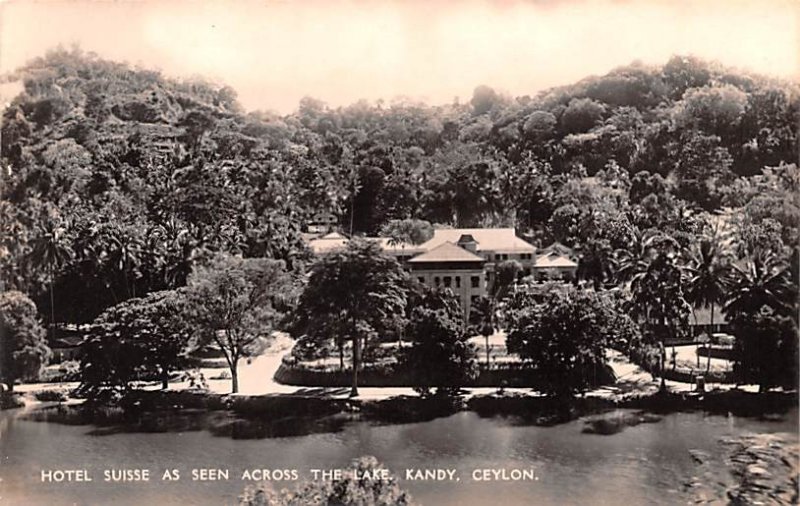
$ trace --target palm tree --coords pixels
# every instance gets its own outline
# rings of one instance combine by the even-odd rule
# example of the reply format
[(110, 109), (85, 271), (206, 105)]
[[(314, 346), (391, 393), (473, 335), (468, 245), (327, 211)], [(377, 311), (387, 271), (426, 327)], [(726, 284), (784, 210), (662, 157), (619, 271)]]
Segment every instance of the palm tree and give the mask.
[(758, 311), (764, 306), (768, 306), (778, 314), (791, 314), (791, 297), (792, 291), (790, 270), (784, 261), (769, 251), (757, 252), (743, 267), (734, 265), (731, 286), (724, 309), (729, 318), (744, 314), (753, 314)]
[(29, 261), (35, 269), (45, 268), (48, 272), (49, 282), (50, 308), (50, 319), (51, 339), (54, 338), (55, 313), (54, 304), (54, 291), (55, 271), (71, 260), (73, 253), (64, 236), (65, 229), (54, 222), (48, 220), (39, 229), (34, 239)]
[(490, 297), (482, 296), (470, 307), (469, 318), (469, 322), (473, 330), (485, 338), (486, 361), (487, 369), (490, 364), (490, 351), (489, 338), (494, 334), (496, 323), (496, 316), (495, 297)]
[(597, 240), (595, 241), (590, 241), (581, 248), (581, 256), (579, 261), (576, 275), (578, 279), (591, 280), (596, 291), (599, 290), (608, 279), (613, 279), (615, 262), (613, 256), (613, 251), (608, 241), (604, 240)]
[(646, 271), (653, 256), (653, 244), (658, 234), (651, 230), (642, 231), (636, 228), (631, 237), (631, 244), (626, 248), (619, 249), (615, 252), (616, 260), (616, 271), (615, 276), (618, 283), (622, 284), (632, 282), (636, 278), (640, 276)]
[(646, 271), (632, 281), (631, 313), (634, 318), (645, 323), (645, 332), (648, 336), (656, 338), (660, 352), (660, 361), (661, 389), (666, 390), (664, 373), (666, 358), (665, 346), (668, 340), (674, 341), (683, 331), (688, 322), (689, 307), (684, 295), (684, 273), (676, 261), (675, 255), (668, 251), (662, 251), (656, 255), (647, 267)]
[[(688, 276), (686, 296), (687, 301), (692, 304), (694, 308), (710, 308), (710, 326), (713, 332), (715, 306), (724, 302), (725, 295), (731, 272), (730, 264), (720, 243), (715, 236), (702, 239), (698, 245), (689, 252), (689, 261), (686, 270)], [(710, 372), (710, 361), (711, 357), (710, 350), (707, 350), (707, 362), (706, 373)]]

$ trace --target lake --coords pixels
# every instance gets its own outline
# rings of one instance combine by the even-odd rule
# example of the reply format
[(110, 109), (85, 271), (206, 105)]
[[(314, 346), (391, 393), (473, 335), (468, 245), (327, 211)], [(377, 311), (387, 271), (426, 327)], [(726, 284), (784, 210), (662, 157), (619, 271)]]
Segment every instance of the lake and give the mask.
[[(717, 442), (722, 438), (749, 433), (797, 432), (797, 410), (774, 422), (694, 413), (672, 413), (657, 422), (629, 427), (617, 434), (608, 436), (581, 433), (585, 424), (579, 420), (551, 427), (521, 425), (508, 418), (482, 418), (470, 411), (421, 423), (382, 425), (361, 421), (348, 423), (340, 431), (291, 437), (241, 440), (213, 436), (210, 432), (89, 434), (93, 427), (26, 421), (17, 410), (0, 412), (0, 503), (22, 505), (114, 504), (119, 505), (163, 504), (234, 505), (247, 482), (240, 481), (245, 469), (296, 469), (301, 478), (310, 478), (310, 468), (341, 468), (360, 455), (372, 455), (402, 478), (407, 468), (456, 468), (460, 482), (400, 481), (419, 503), (430, 505), (529, 504), (685, 504), (691, 497), (684, 487), (697, 469), (689, 450), (702, 450), (721, 460), (725, 449)], [(534, 469), (537, 481), (472, 481), (473, 470), (502, 468)], [(149, 469), (151, 482), (104, 483), (102, 471), (123, 468)], [(85, 469), (92, 482), (41, 483), (41, 470)], [(206, 482), (191, 480), (191, 469), (210, 468), (228, 470), (229, 480)], [(161, 481), (164, 471), (173, 468), (180, 470), (180, 481)], [(728, 480), (727, 470), (720, 470), (720, 481)], [(277, 482), (277, 486), (291, 486), (293, 482)]]

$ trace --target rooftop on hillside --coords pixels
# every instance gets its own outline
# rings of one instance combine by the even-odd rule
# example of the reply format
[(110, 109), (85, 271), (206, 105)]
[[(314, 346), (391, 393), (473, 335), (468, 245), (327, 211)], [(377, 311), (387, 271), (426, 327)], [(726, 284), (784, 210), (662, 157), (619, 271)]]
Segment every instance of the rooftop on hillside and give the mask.
[(455, 244), (464, 236), (470, 236), (477, 244), (477, 251), (490, 251), (504, 253), (534, 253), (536, 248), (532, 245), (517, 236), (513, 228), (462, 228), (460, 229), (435, 229), (433, 238), (417, 247), (421, 249), (427, 251), (447, 242)]
[(478, 263), (485, 262), (483, 258), (460, 247), (450, 242), (446, 242), (428, 251), (409, 260), (410, 263), (443, 262), (473, 262)]

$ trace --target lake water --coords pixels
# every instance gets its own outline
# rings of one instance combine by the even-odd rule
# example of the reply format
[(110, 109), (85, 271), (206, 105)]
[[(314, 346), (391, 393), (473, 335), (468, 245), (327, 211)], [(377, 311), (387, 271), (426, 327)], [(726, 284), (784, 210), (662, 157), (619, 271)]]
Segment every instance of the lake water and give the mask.
[[(798, 412), (794, 411), (777, 422), (690, 413), (667, 414), (660, 422), (637, 425), (612, 436), (584, 434), (582, 420), (551, 427), (521, 426), (506, 418), (482, 418), (469, 411), (427, 422), (396, 425), (377, 425), (365, 422), (351, 422), (338, 432), (251, 440), (238, 440), (214, 436), (206, 431), (175, 433), (122, 433), (89, 435), (93, 428), (22, 420), (19, 411), (0, 412), (0, 504), (27, 505), (109, 504), (124, 505), (160, 504), (215, 505), (235, 504), (246, 483), (239, 478), (245, 469), (297, 469), (301, 477), (310, 477), (309, 468), (344, 468), (352, 458), (371, 454), (401, 477), (407, 468), (457, 468), (460, 482), (400, 482), (420, 503), (428, 505), (535, 504), (684, 504), (692, 498), (683, 486), (697, 471), (689, 450), (702, 450), (721, 460), (724, 451), (718, 440), (746, 433), (796, 432)], [(473, 482), (472, 470), (487, 468), (534, 468), (539, 481), (517, 482)], [(103, 481), (103, 470), (146, 467), (151, 473), (151, 483), (110, 484)], [(41, 470), (86, 469), (94, 481), (68, 484), (41, 483)], [(191, 468), (228, 468), (229, 481), (201, 482), (191, 480)], [(167, 468), (179, 468), (182, 480), (162, 483), (161, 476)], [(727, 480), (727, 470), (720, 470), (720, 481)], [(281, 482), (276, 485), (291, 486), (292, 482)]]

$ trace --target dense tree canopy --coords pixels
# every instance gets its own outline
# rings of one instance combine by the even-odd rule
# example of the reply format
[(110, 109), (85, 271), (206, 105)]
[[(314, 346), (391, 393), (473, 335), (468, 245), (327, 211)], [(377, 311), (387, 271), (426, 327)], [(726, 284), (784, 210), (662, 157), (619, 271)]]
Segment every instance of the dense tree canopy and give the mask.
[(300, 334), (306, 334), (323, 339), (337, 338), (343, 340), (348, 338), (352, 347), (352, 395), (357, 396), (358, 374), (361, 363), (361, 354), (369, 338), (379, 332), (386, 332), (396, 321), (395, 315), (403, 315), (407, 300), (408, 276), (395, 259), (385, 255), (377, 244), (371, 241), (349, 241), (346, 249), (329, 253), (321, 257), (311, 268), (310, 275), (299, 299), (295, 314), (295, 329)]
[(447, 395), (454, 394), (477, 374), (476, 355), (474, 347), (468, 340), (469, 336), (465, 330), (462, 311), (456, 298), (448, 289), (442, 292), (429, 292), (423, 296), (411, 313), (405, 332), (412, 345), (405, 350), (400, 360), (402, 366), (411, 372), (417, 384), (414, 388), (423, 395), (428, 395), (433, 387), (437, 389), (437, 395)]
[(569, 288), (545, 290), (538, 293), (519, 293), (509, 308), (510, 325), (507, 342), (509, 352), (518, 354), (523, 360), (530, 361), (532, 369), (540, 380), (540, 387), (543, 391), (557, 395), (571, 395), (597, 383), (602, 376), (606, 361), (605, 350), (610, 345), (632, 340), (637, 331), (633, 323), (612, 300), (601, 294)]
[(36, 307), (32, 301), (22, 293), (17, 291), (0, 292), (0, 381), (12, 389), (16, 380), (24, 380), (37, 379), (43, 367), (50, 358), (51, 352), (46, 343), (44, 330), (38, 318)]
[(163, 390), (167, 388), (170, 373), (185, 365), (192, 332), (188, 324), (184, 295), (176, 291), (153, 292), (142, 298), (129, 299), (104, 311), (93, 323), (90, 336), (81, 346), (82, 356), (81, 387), (85, 393), (97, 393), (106, 388), (128, 388), (130, 382), (139, 379), (160, 378)]
[[(3, 109), (0, 155), (0, 275), (5, 289), (22, 291), (34, 301), (44, 319), (51, 322), (91, 322), (106, 309), (127, 300), (185, 286), (207, 259), (221, 254), (243, 259), (265, 258), (299, 278), (311, 262), (302, 234), (319, 214), (334, 216), (334, 226), (355, 236), (385, 232), (396, 242), (421, 242), (434, 226), (514, 227), (518, 234), (540, 247), (558, 239), (581, 256), (579, 279), (600, 290), (616, 283), (626, 288), (650, 271), (652, 293), (639, 290), (641, 303), (661, 297), (653, 264), (653, 229), (687, 251), (715, 220), (733, 231), (731, 263), (741, 272), (729, 310), (748, 305), (747, 282), (768, 288), (775, 271), (758, 258), (770, 256), (785, 264), (800, 230), (797, 116), (800, 111), (800, 87), (795, 83), (736, 71), (692, 57), (675, 56), (662, 66), (633, 64), (529, 96), (509, 97), (488, 86), (479, 86), (467, 103), (427, 105), (405, 100), (331, 107), (311, 97), (303, 99), (295, 112), (285, 115), (241, 109), (231, 88), (198, 80), (178, 80), (74, 50), (58, 49), (31, 61), (8, 78), (20, 80), (24, 90)], [(309, 311), (338, 335), (359, 336), (357, 344), (384, 323), (339, 297), (342, 291), (324, 289), (316, 278), (346, 279), (333, 260), (323, 259), (308, 281), (331, 306)], [(690, 265), (689, 255), (681, 254), (665, 275), (676, 281), (676, 271)], [(391, 303), (374, 314), (404, 306), (399, 290)], [(393, 266), (381, 264), (391, 280), (403, 274)], [(655, 309), (642, 306), (642, 319), (652, 319)], [(362, 304), (371, 291), (354, 296)]]
[(285, 264), (280, 260), (257, 258), (245, 259), (219, 253), (206, 263), (196, 267), (190, 275), (185, 293), (186, 304), (189, 320), (194, 332), (207, 342), (213, 342), (222, 352), (230, 371), (233, 393), (238, 393), (238, 364), (241, 359), (252, 355), (256, 352), (259, 338), (268, 339), (287, 306), (286, 298), (291, 296), (292, 280), (285, 270)]

